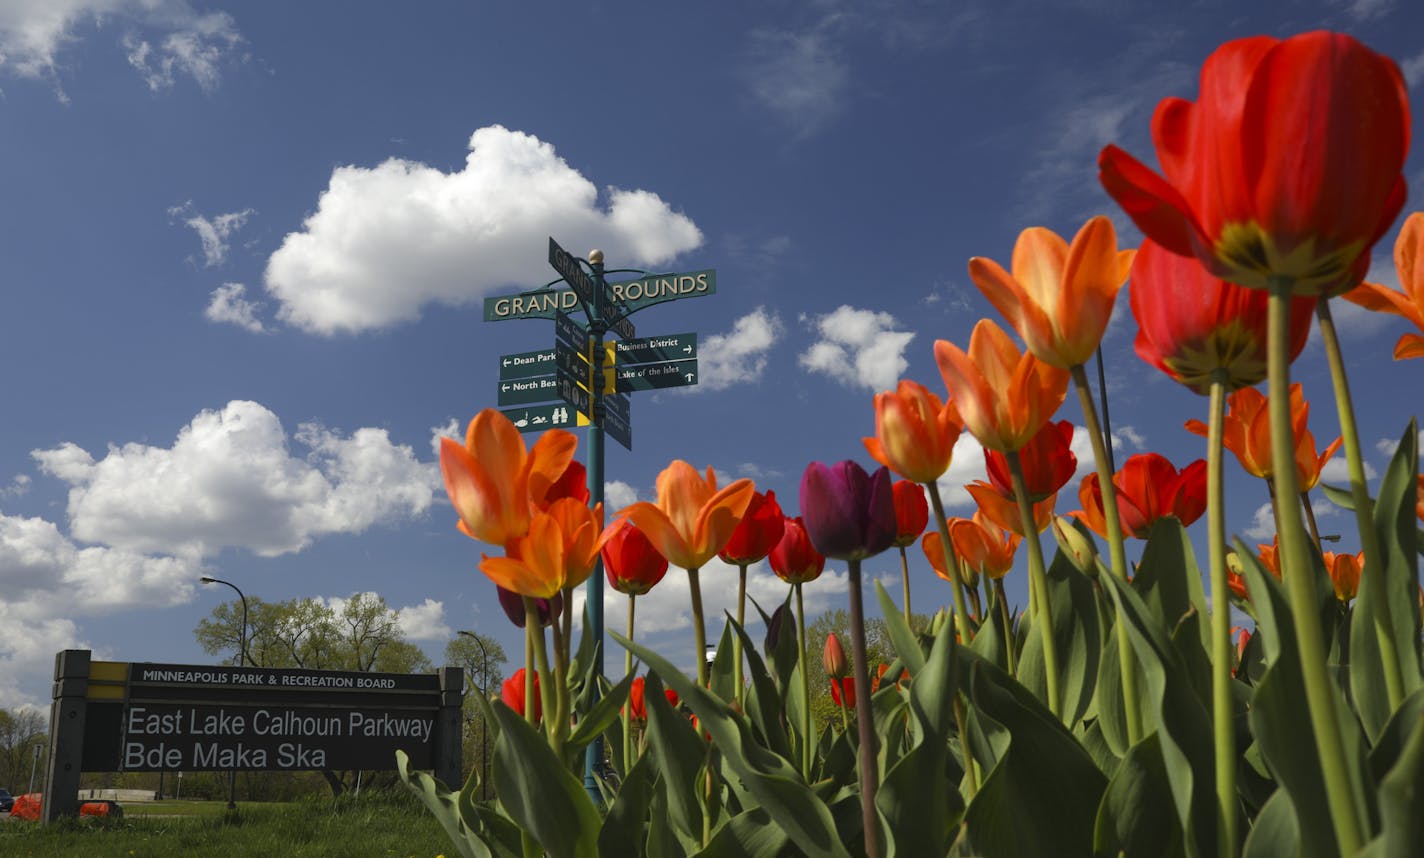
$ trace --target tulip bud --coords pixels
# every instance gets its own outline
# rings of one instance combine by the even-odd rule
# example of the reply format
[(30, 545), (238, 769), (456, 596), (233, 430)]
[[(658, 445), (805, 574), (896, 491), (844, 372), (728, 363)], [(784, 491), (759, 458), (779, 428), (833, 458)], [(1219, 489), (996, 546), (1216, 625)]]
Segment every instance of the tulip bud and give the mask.
[(832, 633), (827, 636), (823, 654), (823, 664), (826, 674), (830, 677), (838, 679), (848, 675), (848, 666), (844, 651), (836, 635)]
[[(504, 588), (496, 585), (500, 605), (511, 622), (521, 629), (526, 626), (526, 614), (522, 596)], [(549, 599), (535, 598), (538, 619), (541, 627), (546, 627), (562, 615), (564, 604), (563, 595), (561, 591)]]
[(1057, 516), (1053, 522), (1053, 531), (1060, 548), (1076, 568), (1092, 577), (1097, 577), (1097, 552), (1095, 542), (1078, 528), (1074, 520), (1066, 516)]

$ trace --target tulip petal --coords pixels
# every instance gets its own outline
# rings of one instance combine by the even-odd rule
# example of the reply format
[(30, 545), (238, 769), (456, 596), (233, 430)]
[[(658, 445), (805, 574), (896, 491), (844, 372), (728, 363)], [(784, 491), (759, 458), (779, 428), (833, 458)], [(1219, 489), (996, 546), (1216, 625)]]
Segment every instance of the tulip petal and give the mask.
[(644, 534), (653, 545), (670, 563), (685, 568), (695, 568), (689, 561), (692, 557), (690, 548), (675, 524), (657, 505), (646, 502), (638, 502), (621, 511), (620, 516), (628, 519)]

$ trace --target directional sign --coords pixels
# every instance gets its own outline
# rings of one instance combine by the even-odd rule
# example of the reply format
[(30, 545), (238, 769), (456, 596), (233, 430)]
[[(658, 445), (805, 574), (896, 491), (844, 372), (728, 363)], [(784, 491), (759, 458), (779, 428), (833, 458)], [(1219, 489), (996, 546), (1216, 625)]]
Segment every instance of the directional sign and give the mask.
[(591, 355), (591, 339), (587, 331), (582, 324), (566, 314), (559, 312), (555, 317), (555, 331), (557, 339), (566, 343), (575, 351), (581, 354)]
[[(557, 343), (555, 351), (555, 367), (560, 371), (577, 380), (586, 389), (592, 390), (593, 367), (580, 355), (563, 343)], [(603, 392), (608, 393), (613, 392), (613, 366), (607, 365), (603, 372), (604, 377)]]
[(696, 384), (697, 360), (684, 360), (617, 368), (615, 373), (617, 390), (621, 392), (676, 387)]
[(579, 385), (574, 378), (561, 373), (556, 378), (557, 395), (577, 410), (586, 414), (592, 413), (591, 398), (590, 393)]
[(596, 292), (594, 282), (583, 270), (578, 260), (561, 247), (554, 239), (550, 236), (548, 261), (588, 307), (594, 304)]
[(511, 420), (521, 432), (538, 432), (553, 428), (566, 428), (575, 424), (570, 421), (576, 420), (576, 426), (587, 426), (591, 422), (588, 417), (562, 403), (541, 404), (522, 408), (502, 409), (502, 413)]
[(630, 422), (625, 418), (619, 416), (610, 411), (605, 410), (602, 426), (607, 434), (631, 452), (632, 448), (632, 435)]
[[(705, 296), (716, 293), (716, 270), (708, 270), (645, 276), (637, 280), (607, 283), (610, 300), (605, 300), (605, 320), (619, 319), (651, 305), (679, 299)], [(571, 312), (579, 308), (579, 296), (570, 289), (558, 288), (486, 298), (484, 304), (484, 321), (537, 318), (553, 318), (558, 311)], [(613, 325), (623, 339), (632, 339), (632, 330), (624, 331)]]
[(631, 422), (629, 397), (625, 394), (611, 393), (606, 393), (602, 399), (606, 413), (621, 418), (622, 422), (630, 424)]
[(555, 352), (551, 350), (541, 350), (539, 351), (502, 355), (499, 360), (499, 380), (527, 378), (542, 375), (550, 375), (554, 373)]
[(553, 376), (542, 376), (537, 378), (505, 380), (499, 382), (498, 393), (498, 404), (502, 406), (507, 405), (518, 405), (535, 402), (546, 401), (558, 398), (557, 384)]
[(616, 363), (620, 365), (691, 359), (697, 357), (697, 336), (694, 332), (654, 337), (646, 337), (618, 342), (615, 347)]
[(608, 287), (615, 301), (627, 304), (629, 314), (654, 304), (687, 298), (707, 296), (716, 292), (716, 273), (714, 269), (689, 272), (648, 275), (636, 280), (609, 283)]

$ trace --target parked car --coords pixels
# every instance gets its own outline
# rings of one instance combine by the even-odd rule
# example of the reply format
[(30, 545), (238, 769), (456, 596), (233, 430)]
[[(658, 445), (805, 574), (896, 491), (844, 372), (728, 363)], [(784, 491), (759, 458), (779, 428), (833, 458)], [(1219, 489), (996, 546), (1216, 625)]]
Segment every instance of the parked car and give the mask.
[(0, 788), (0, 812), (9, 813), (14, 803), (14, 798), (8, 790)]

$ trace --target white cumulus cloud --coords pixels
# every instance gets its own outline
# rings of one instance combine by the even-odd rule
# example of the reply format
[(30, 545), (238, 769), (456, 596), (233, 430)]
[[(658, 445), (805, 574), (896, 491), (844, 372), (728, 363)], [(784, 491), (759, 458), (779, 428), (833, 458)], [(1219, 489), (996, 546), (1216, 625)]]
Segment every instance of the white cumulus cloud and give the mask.
[(819, 335), (819, 339), (799, 357), (800, 365), (809, 371), (826, 375), (850, 387), (861, 387), (876, 391), (892, 389), (909, 365), (903, 353), (914, 337), (915, 333), (895, 330), (897, 323), (891, 314), (842, 305), (831, 313), (809, 320)]
[(264, 333), (268, 330), (258, 315), (263, 306), (261, 302), (250, 301), (246, 297), (246, 288), (244, 284), (228, 282), (211, 292), (209, 303), (203, 314), (210, 322), (232, 324), (252, 333)]
[(491, 125), (473, 132), (464, 168), (449, 173), (423, 163), (393, 158), (373, 167), (339, 166), (300, 231), (289, 233), (266, 265), (266, 289), (280, 303), (279, 318), (303, 330), (324, 335), (362, 332), (416, 319), (427, 305), (462, 306), (501, 289), (527, 289), (553, 278), (547, 259), (547, 241), (552, 236), (576, 255), (598, 246), (613, 265), (658, 267), (701, 243), (703, 237), (694, 223), (649, 191), (608, 188), (603, 203), (594, 184), (558, 157), (553, 146), (531, 135)]
[(399, 608), (399, 625), (405, 636), (414, 641), (442, 641), (448, 639), (452, 633), (445, 619), (443, 602), (427, 598), (422, 603)]
[(681, 389), (692, 392), (703, 390), (722, 390), (737, 384), (760, 380), (767, 364), (767, 353), (777, 341), (783, 329), (778, 315), (759, 306), (752, 312), (736, 320), (730, 333), (711, 335), (701, 344), (698, 357), (700, 375), (698, 385)]
[(314, 423), (301, 424), (293, 440), (308, 452), (297, 458), (277, 416), (257, 402), (233, 401), (219, 411), (203, 411), (181, 430), (170, 448), (133, 443), (113, 447), (99, 460), (73, 443), (31, 452), (43, 471), (70, 484), (68, 515), (73, 537), (138, 552), (207, 556), (225, 547), (244, 548), (265, 557), (300, 551), (319, 535), (358, 533), (380, 522), (420, 515), (429, 507), (439, 478), (433, 466), (419, 462), (410, 447), (392, 443), (385, 429), (361, 428), (345, 436)]

